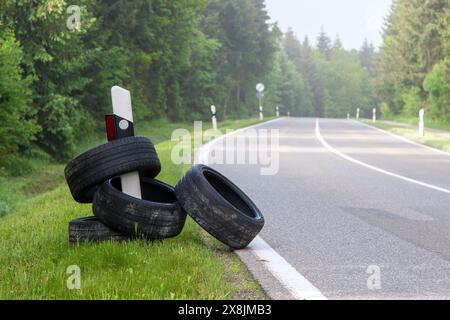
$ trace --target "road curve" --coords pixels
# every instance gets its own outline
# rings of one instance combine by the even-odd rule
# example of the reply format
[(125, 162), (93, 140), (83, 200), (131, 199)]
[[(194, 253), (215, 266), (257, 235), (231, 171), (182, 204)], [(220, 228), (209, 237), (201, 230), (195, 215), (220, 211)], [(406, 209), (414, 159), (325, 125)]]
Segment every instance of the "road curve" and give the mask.
[[(273, 249), (329, 299), (450, 299), (450, 194), (438, 190), (450, 190), (450, 156), (411, 144), (356, 122), (345, 120), (320, 119), (318, 136), (315, 119), (287, 118), (261, 125), (258, 129), (280, 129), (280, 166), (277, 174), (270, 176), (261, 176), (259, 165), (212, 165), (237, 183), (255, 202), (263, 212), (267, 222), (261, 236)], [(379, 281), (372, 282), (374, 269), (380, 271)], [(407, 180), (421, 181), (424, 185), (412, 183)], [(382, 174), (383, 170), (395, 175)], [(257, 146), (247, 145), (251, 150)]]

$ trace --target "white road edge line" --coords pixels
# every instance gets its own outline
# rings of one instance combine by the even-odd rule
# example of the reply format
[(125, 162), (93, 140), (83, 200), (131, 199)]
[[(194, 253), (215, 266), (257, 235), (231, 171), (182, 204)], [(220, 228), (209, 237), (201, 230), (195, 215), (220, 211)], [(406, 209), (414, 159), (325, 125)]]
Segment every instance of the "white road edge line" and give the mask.
[(434, 148), (414, 141), (391, 132), (378, 128), (362, 122), (351, 119), (350, 118), (351, 121), (361, 125), (375, 130), (393, 137), (404, 142), (417, 146), (436, 152), (450, 157), (450, 153), (449, 153), (445, 151)]
[(320, 123), (319, 119), (316, 119), (316, 137), (327, 150), (351, 162), (372, 170), (383, 174), (403, 180), (417, 185), (437, 191), (445, 193), (450, 194), (450, 190), (410, 178), (401, 175), (379, 168), (356, 159), (344, 154), (328, 144), (325, 140), (321, 134), (320, 129)]
[(248, 249), (262, 261), (263, 261), (265, 266), (270, 272), (289, 292), (296, 300), (328, 300), (325, 296), (290, 264), (272, 248), (260, 237), (258, 235), (250, 245)]
[(197, 154), (196, 153), (195, 164), (201, 164), (208, 165), (209, 161), (209, 157), (212, 146), (221, 141), (231, 136), (236, 135), (246, 130), (254, 128), (271, 123), (276, 122), (283, 119), (284, 118), (278, 118), (272, 120), (254, 125), (244, 128), (239, 129), (229, 133), (223, 135), (209, 142), (201, 148)]
[[(250, 251), (256, 257), (263, 261), (266, 268), (282, 285), (295, 299), (302, 300), (327, 300), (327, 298), (313, 285), (290, 264), (272, 248), (258, 235), (246, 250)], [(210, 142), (201, 148), (195, 161), (196, 164), (203, 164), (208, 165), (210, 151), (215, 144), (222, 140), (246, 130), (282, 120), (284, 118), (281, 118), (237, 130), (231, 133), (226, 134)]]

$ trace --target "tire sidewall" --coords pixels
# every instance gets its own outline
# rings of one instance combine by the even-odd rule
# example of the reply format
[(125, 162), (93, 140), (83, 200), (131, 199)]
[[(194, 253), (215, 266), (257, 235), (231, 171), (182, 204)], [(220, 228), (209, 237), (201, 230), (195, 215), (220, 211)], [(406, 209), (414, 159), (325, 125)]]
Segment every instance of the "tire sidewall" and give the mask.
[[(170, 203), (166, 203), (154, 202), (142, 199), (138, 199), (128, 195), (115, 188), (112, 184), (112, 178), (101, 185), (94, 198), (93, 209), (95, 215), (104, 223), (123, 232), (137, 236), (143, 235), (152, 240), (156, 239), (169, 238), (174, 237), (180, 234), (184, 226), (186, 219), (186, 214), (178, 202)], [(142, 178), (142, 182), (149, 182), (170, 192), (174, 193), (174, 188), (167, 184), (157, 180), (146, 178)], [(150, 221), (154, 222), (165, 217), (167, 226), (157, 228), (149, 223)], [(134, 216), (126, 213), (129, 209), (136, 213)], [(155, 232), (155, 236), (150, 235)]]

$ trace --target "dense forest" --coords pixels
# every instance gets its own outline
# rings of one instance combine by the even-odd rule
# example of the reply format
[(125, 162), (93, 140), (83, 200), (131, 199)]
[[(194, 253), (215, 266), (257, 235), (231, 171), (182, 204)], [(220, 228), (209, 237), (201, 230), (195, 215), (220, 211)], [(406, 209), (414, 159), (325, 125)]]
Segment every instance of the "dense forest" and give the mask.
[(397, 0), (394, 5), (387, 21), (384, 37), (384, 43), (381, 49), (378, 83), (378, 94), (381, 100), (381, 110), (386, 113), (412, 115), (416, 116), (420, 108), (427, 108), (427, 113), (441, 121), (450, 121), (450, 9), (448, 0)]
[(359, 50), (345, 50), (339, 37), (331, 37), (321, 29), (316, 39), (299, 39), (291, 30), (283, 34), (277, 26), (271, 23), (263, 0), (78, 0), (74, 2), (81, 10), (81, 23), (74, 28), (67, 27), (71, 18), (70, 3), (64, 0), (0, 0), (0, 157), (0, 167), (21, 154), (26, 154), (30, 144), (36, 145), (60, 161), (69, 157), (80, 139), (101, 128), (103, 115), (111, 111), (110, 90), (112, 85), (121, 85), (131, 90), (137, 120), (148, 120), (165, 118), (171, 121), (189, 121), (208, 118), (209, 105), (216, 104), (221, 119), (256, 116), (258, 111), (255, 84), (262, 81), (266, 86), (264, 105), (269, 115), (278, 104), (283, 114), (289, 112), (294, 116), (344, 117), (360, 108), (367, 116), (375, 106), (386, 114), (415, 114), (425, 106), (433, 117), (450, 121), (449, 54), (449, 6), (447, 0), (396, 0), (386, 21), (384, 43), (379, 50), (366, 41)]

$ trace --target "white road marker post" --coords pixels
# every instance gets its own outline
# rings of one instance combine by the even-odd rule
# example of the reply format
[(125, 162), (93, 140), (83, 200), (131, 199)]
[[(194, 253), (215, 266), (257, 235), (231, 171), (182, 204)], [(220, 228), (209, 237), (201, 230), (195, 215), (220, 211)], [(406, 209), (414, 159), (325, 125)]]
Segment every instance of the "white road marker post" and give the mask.
[(264, 119), (263, 108), (262, 104), (262, 100), (264, 96), (264, 92), (265, 88), (264, 84), (260, 83), (259, 83), (256, 85), (257, 97), (259, 99), (259, 103), (260, 119), (262, 122)]
[(276, 106), (276, 117), (279, 118), (280, 116), (279, 108), (280, 107)]
[(422, 108), (419, 112), (419, 135), (420, 137), (424, 137), (425, 135), (425, 124), (424, 120), (425, 116), (425, 110)]
[(213, 130), (217, 131), (218, 130), (216, 114), (216, 108), (213, 104), (211, 107), (212, 118), (212, 122)]
[(290, 117), (290, 111), (288, 111), (287, 114), (288, 117)]
[(347, 116), (347, 120), (350, 120), (350, 114), (348, 112)]
[(360, 108), (357, 108), (356, 119), (359, 120), (360, 116)]
[[(131, 99), (131, 95), (129, 91), (117, 86), (111, 88), (113, 110), (114, 116), (118, 122), (115, 128), (116, 134), (113, 139), (121, 138), (134, 135), (133, 124), (133, 116)], [(142, 195), (141, 190), (139, 173), (137, 172), (121, 175), (122, 192), (138, 199), (142, 199)]]
[(375, 108), (373, 108), (373, 117), (372, 122), (375, 123), (376, 123), (377, 117), (377, 109)]

